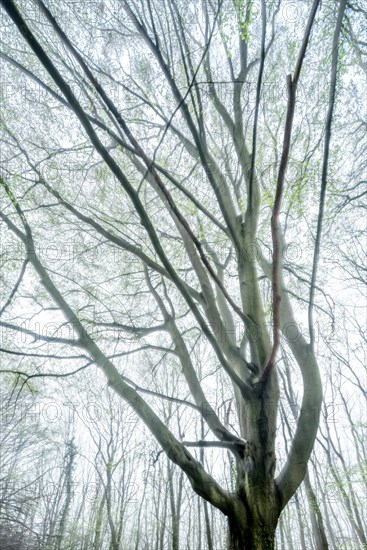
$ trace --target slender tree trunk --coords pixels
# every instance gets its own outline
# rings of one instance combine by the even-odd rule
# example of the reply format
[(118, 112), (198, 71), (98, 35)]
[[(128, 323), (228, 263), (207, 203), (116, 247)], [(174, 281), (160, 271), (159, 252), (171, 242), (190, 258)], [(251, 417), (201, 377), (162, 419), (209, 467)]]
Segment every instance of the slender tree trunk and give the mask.
[(97, 511), (95, 523), (94, 536), (94, 550), (100, 550), (102, 542), (102, 537), (101, 539), (103, 521), (104, 509), (106, 498), (105, 494), (103, 494), (101, 501), (98, 506)]
[(312, 531), (313, 536), (315, 544), (318, 550), (328, 550), (329, 546), (327, 540), (324, 528), (322, 515), (319, 506), (316, 495), (312, 487), (309, 476), (308, 469), (307, 471), (304, 482), (306, 490), (309, 507), (311, 521)]
[(209, 516), (208, 504), (205, 500), (204, 503), (204, 510), (205, 522), (206, 534), (207, 546), (208, 550), (214, 550), (214, 548), (211, 531), (210, 517)]
[(301, 550), (307, 550), (305, 536), (305, 532), (302, 515), (301, 508), (297, 492), (295, 496), (295, 501), (297, 516), (298, 523), (300, 532), (300, 536)]
[(65, 481), (64, 485), (66, 494), (65, 501), (61, 515), (58, 532), (57, 539), (57, 547), (59, 550), (62, 546), (66, 531), (67, 520), (69, 512), (72, 499), (72, 482), (73, 470), (76, 453), (76, 448), (72, 438), (67, 444), (67, 451), (65, 459), (66, 460), (65, 471)]

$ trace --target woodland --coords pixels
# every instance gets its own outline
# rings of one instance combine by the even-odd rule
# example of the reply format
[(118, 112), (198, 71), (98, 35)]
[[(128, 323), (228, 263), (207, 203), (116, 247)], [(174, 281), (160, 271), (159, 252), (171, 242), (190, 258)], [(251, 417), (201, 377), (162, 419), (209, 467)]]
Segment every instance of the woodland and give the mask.
[(0, 0), (0, 549), (7, 550), (367, 550), (366, 367), (366, 141), (367, 9), (362, 0)]

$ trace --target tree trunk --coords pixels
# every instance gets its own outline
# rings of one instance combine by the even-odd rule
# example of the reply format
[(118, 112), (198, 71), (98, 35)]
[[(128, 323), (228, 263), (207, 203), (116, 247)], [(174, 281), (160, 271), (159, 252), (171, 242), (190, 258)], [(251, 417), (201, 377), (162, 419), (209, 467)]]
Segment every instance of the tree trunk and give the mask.
[(229, 531), (228, 550), (275, 550), (275, 526), (267, 526), (258, 522), (246, 527), (240, 525), (235, 520), (234, 522), (230, 517), (228, 523)]
[(275, 532), (281, 510), (278, 490), (274, 478), (276, 459), (274, 445), (276, 429), (277, 407), (279, 395), (278, 382), (276, 372), (272, 371), (259, 396), (244, 404), (241, 420), (241, 434), (246, 441), (243, 453), (236, 461), (236, 499), (233, 504), (233, 510), (227, 513), (229, 530), (228, 545), (229, 550), (275, 550)]

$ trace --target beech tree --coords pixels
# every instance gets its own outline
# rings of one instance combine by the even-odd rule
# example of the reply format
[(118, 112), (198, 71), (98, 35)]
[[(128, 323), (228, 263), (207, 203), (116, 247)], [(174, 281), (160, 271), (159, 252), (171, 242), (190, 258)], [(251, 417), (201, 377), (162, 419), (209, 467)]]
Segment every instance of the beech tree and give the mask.
[[(25, 384), (36, 377), (58, 378), (98, 366), (112, 390), (131, 406), (159, 443), (168, 458), (186, 474), (194, 492), (227, 516), (229, 549), (272, 550), (280, 514), (303, 482), (318, 430), (322, 396), (315, 318), (319, 304), (318, 268), (330, 171), (337, 165), (340, 143), (332, 132), (336, 105), (340, 96), (345, 37), (356, 33), (352, 17), (357, 11), (344, 0), (322, 3), (318, 0), (297, 3), (235, 0), (156, 0), (65, 3), (58, 0), (1, 1), (3, 29), (0, 52), (6, 83), (10, 85), (1, 118), (2, 159), (0, 220), (5, 237), (7, 270), (1, 311), (2, 351), (8, 364), (4, 370), (15, 372)], [(303, 383), (300, 411), (291, 410), (297, 422), (286, 455), (277, 448), (279, 399), (278, 371), (285, 371), (283, 356), (297, 365)], [(175, 403), (205, 424), (199, 440), (193, 428), (169, 427), (167, 404)], [(207, 471), (204, 455), (214, 449), (223, 461), (222, 473)], [(222, 416), (217, 398), (219, 385), (234, 404), (231, 415)], [(302, 253), (291, 265), (286, 256), (290, 243), (297, 243)], [(171, 470), (169, 466), (172, 523), (177, 522), (180, 498), (175, 510)], [(173, 384), (161, 388), (157, 370), (164, 368)], [(233, 488), (223, 484), (225, 470), (234, 471)], [(298, 295), (293, 292), (293, 275), (303, 283)], [(320, 87), (316, 95), (312, 85), (318, 78)]]

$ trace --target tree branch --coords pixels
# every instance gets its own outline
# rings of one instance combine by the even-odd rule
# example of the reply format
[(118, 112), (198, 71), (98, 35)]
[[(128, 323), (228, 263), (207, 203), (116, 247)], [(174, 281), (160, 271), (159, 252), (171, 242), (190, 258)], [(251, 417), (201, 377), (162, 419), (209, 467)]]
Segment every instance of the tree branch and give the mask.
[(347, 1), (345, 0), (340, 0), (337, 21), (333, 36), (332, 49), (331, 74), (328, 109), (326, 122), (324, 148), (319, 205), (317, 228), (314, 250), (310, 290), (308, 313), (308, 317), (310, 340), (310, 344), (313, 349), (315, 338), (315, 333), (313, 325), (313, 312), (317, 273), (318, 263), (320, 252), (321, 237), (324, 213), (327, 182), (332, 123), (335, 101), (337, 73), (339, 50), (340, 37)]
[(23, 279), (26, 269), (28, 262), (28, 258), (26, 258), (23, 263), (17, 280), (7, 300), (3, 306), (0, 311), (0, 317), (1, 317), (5, 310), (10, 304), (18, 289)]
[(295, 107), (297, 86), (303, 62), (317, 10), (319, 6), (320, 0), (314, 0), (309, 17), (303, 40), (297, 61), (293, 78), (290, 74), (287, 77), (288, 99), (287, 114), (286, 118), (281, 159), (278, 174), (275, 198), (271, 220), (271, 228), (273, 248), (272, 283), (272, 294), (273, 298), (272, 302), (273, 320), (273, 346), (264, 366), (260, 378), (261, 380), (265, 380), (273, 367), (280, 344), (280, 303), (281, 299), (280, 292), (281, 251), (280, 242), (279, 219), (281, 208), (284, 186), (285, 177), (289, 156)]

